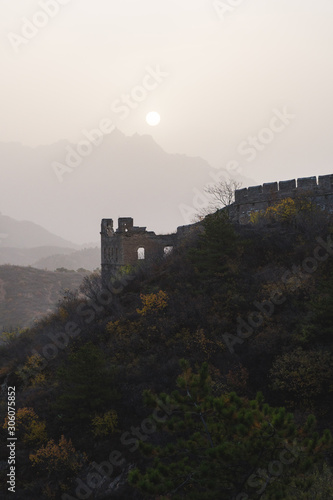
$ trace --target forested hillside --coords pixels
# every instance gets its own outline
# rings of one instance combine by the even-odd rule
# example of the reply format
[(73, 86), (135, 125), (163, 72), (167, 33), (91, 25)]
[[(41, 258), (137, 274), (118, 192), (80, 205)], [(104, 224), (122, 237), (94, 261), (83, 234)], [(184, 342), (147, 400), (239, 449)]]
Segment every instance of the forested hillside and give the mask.
[(66, 290), (73, 291), (79, 287), (87, 273), (85, 272), (56, 272), (44, 271), (30, 267), (4, 265), (0, 267), (0, 333), (7, 330), (30, 326), (37, 320), (56, 309), (58, 301), (62, 299)]
[[(126, 268), (114, 282), (101, 286), (98, 274), (86, 278), (79, 293), (67, 295), (55, 313), (1, 347), (1, 381), (16, 387), (16, 499), (156, 499), (245, 500), (250, 499), (327, 500), (333, 497), (331, 418), (333, 386), (332, 341), (333, 265), (332, 216), (313, 207), (311, 203), (289, 200), (264, 213), (255, 215), (247, 226), (232, 225), (223, 211), (204, 218), (204, 233), (193, 237), (160, 262), (153, 262), (136, 269)], [(0, 457), (1, 481), (5, 492), (8, 449), (3, 449)], [(1, 408), (1, 439), (7, 439), (7, 405), (3, 402)]]

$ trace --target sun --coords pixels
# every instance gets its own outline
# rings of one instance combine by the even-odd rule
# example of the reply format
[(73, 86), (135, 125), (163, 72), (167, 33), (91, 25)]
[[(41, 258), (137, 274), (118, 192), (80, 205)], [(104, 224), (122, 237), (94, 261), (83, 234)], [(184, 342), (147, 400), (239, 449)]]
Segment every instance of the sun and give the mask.
[(147, 124), (151, 126), (155, 126), (159, 124), (161, 119), (160, 115), (156, 111), (152, 111), (147, 114), (146, 119)]

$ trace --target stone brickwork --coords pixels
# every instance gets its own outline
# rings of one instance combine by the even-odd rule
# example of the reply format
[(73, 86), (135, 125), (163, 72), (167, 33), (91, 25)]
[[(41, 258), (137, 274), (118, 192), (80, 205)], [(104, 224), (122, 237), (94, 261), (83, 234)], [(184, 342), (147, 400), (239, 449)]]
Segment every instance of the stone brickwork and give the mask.
[(327, 208), (333, 212), (333, 174), (323, 176), (315, 177), (300, 178), (296, 180), (291, 180), (268, 183), (261, 185), (240, 189), (235, 191), (235, 202), (228, 207), (229, 213), (233, 221), (241, 223), (248, 223), (251, 212), (264, 210), (285, 198), (294, 198), (306, 194), (322, 208)]
[(101, 260), (102, 278), (107, 281), (114, 275), (121, 266), (130, 265), (135, 265), (139, 262), (145, 260), (151, 260), (157, 258), (161, 258), (170, 251), (186, 236), (191, 232), (196, 225), (184, 226), (178, 227), (176, 233), (165, 235), (157, 235), (151, 231), (147, 231), (145, 227), (138, 227), (134, 225), (132, 218), (118, 218), (118, 228), (114, 230), (112, 219), (103, 219), (101, 225)]
[[(117, 271), (120, 267), (128, 265), (135, 265), (142, 260), (151, 260), (155, 258), (161, 258), (171, 249), (179, 244), (186, 237), (204, 229), (200, 223), (178, 227), (176, 233), (165, 235), (157, 235), (151, 231), (147, 231), (145, 227), (134, 226), (133, 218), (127, 217), (118, 219), (118, 228), (114, 230), (112, 219), (103, 219), (101, 226), (101, 260), (102, 278), (108, 281)], [(235, 190), (235, 202), (224, 209), (229, 211), (230, 219), (241, 224), (248, 223), (251, 212), (264, 210), (285, 198), (295, 198), (305, 193), (322, 208), (326, 208), (333, 213), (333, 174), (324, 176), (314, 177), (300, 178), (296, 180), (291, 180), (276, 182)]]

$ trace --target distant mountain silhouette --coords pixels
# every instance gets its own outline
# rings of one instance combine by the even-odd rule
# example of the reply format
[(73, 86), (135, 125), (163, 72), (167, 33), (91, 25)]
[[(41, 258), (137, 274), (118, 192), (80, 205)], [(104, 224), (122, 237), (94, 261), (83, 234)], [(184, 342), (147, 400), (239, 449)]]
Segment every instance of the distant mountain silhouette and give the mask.
[(36, 268), (53, 271), (59, 268), (63, 268), (75, 270), (82, 268), (92, 271), (100, 266), (100, 248), (91, 244), (87, 244), (87, 248), (80, 248), (80, 246), (73, 243), (51, 233), (37, 224), (27, 221), (17, 221), (10, 217), (6, 216), (0, 214), (0, 265), (8, 264), (18, 266), (32, 266)]
[[(55, 255), (63, 255), (65, 256), (73, 253), (74, 252), (73, 248), (68, 248), (54, 247), (44, 246), (46, 247), (27, 248), (0, 247), (0, 265), (7, 264), (15, 265), (20, 266), (26, 266), (41, 267), (34, 264), (41, 260)], [(45, 266), (42, 266), (43, 269), (49, 267)], [(60, 267), (66, 267), (64, 266), (57, 266)]]
[(99, 247), (87, 248), (67, 254), (53, 254), (38, 260), (33, 263), (33, 267), (41, 269), (45, 269), (53, 271), (60, 268), (63, 268), (76, 271), (81, 268), (91, 271), (93, 271), (101, 266), (101, 251)]
[[(100, 222), (102, 218), (115, 218), (126, 216), (133, 216), (135, 225), (146, 226), (150, 230), (161, 233), (175, 231), (176, 227), (192, 221), (184, 218), (180, 209), (183, 204), (191, 208), (206, 184), (214, 182), (210, 174), (218, 173), (204, 159), (178, 154), (169, 154), (160, 147), (151, 136), (136, 134), (130, 137), (123, 134), (118, 129), (105, 136), (102, 143), (91, 148), (91, 154), (79, 160), (77, 166), (69, 169), (60, 179), (56, 176), (55, 166), (61, 164), (67, 168), (66, 157), (69, 153), (77, 150), (79, 145), (63, 140), (54, 144), (30, 148), (17, 143), (0, 144), (0, 162), (3, 180), (0, 186), (1, 211), (17, 219), (26, 218), (71, 241), (99, 241)], [(54, 245), (54, 242), (42, 243), (36, 239), (33, 246)], [(83, 135), (78, 141), (86, 139)], [(30, 235), (26, 234), (30, 244)], [(65, 243), (61, 246), (72, 246)], [(254, 183), (250, 180), (248, 186)]]
[(0, 248), (9, 247), (24, 249), (39, 247), (61, 247), (65, 248), (78, 249), (79, 245), (73, 243), (63, 238), (51, 233), (42, 227), (30, 221), (18, 221), (10, 217), (0, 214)]

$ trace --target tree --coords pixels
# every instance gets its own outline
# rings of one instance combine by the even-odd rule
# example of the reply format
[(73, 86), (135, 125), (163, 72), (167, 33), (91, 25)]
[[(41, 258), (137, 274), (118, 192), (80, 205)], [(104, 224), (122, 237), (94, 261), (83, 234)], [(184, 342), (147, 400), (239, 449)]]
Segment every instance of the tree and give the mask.
[(256, 224), (260, 223), (262, 224), (274, 222), (283, 223), (287, 225), (291, 225), (305, 232), (311, 231), (311, 235), (314, 228), (322, 227), (326, 226), (323, 222), (327, 220), (327, 214), (322, 214), (310, 193), (305, 192), (294, 198), (287, 197), (258, 212), (252, 212), (250, 216), (250, 222)]
[(117, 392), (114, 385), (114, 371), (108, 366), (105, 358), (101, 350), (92, 343), (89, 342), (73, 353), (69, 355), (67, 363), (58, 370), (58, 376), (61, 388), (61, 392), (56, 402), (56, 409), (60, 413), (61, 421), (68, 425), (74, 423), (82, 425), (88, 424), (93, 419), (95, 415), (103, 410), (108, 410), (117, 396)]
[(222, 181), (218, 184), (206, 187), (204, 191), (213, 197), (212, 203), (215, 207), (215, 210), (222, 208), (225, 206), (229, 206), (234, 200), (235, 195), (235, 191), (241, 187), (242, 183), (233, 179), (228, 181)]
[(81, 293), (90, 299), (98, 302), (103, 289), (101, 277), (100, 272), (94, 272), (84, 277), (82, 282), (79, 288), (80, 293)]
[(277, 357), (270, 372), (273, 389), (281, 393), (285, 401), (292, 406), (301, 407), (307, 409), (312, 408), (318, 397), (328, 392), (329, 386), (332, 378), (333, 370), (332, 358), (330, 352), (322, 350), (314, 350), (306, 351), (299, 347), (296, 349)]
[(200, 236), (197, 247), (189, 251), (192, 262), (199, 273), (208, 276), (223, 276), (227, 271), (230, 260), (237, 256), (241, 247), (239, 239), (230, 221), (226, 212), (220, 211), (209, 215), (203, 220), (204, 233)]
[(333, 336), (333, 266), (330, 262), (326, 267), (318, 287), (319, 294), (312, 300), (311, 307), (313, 315), (309, 325), (305, 326), (310, 338), (320, 342), (331, 343)]
[[(45, 421), (41, 421), (36, 413), (33, 408), (24, 407), (17, 410), (16, 415), (15, 431), (19, 438), (25, 444), (29, 446), (33, 446), (42, 444), (47, 440), (46, 423)], [(8, 426), (8, 417), (6, 417), (3, 427), (6, 430)]]
[(151, 315), (155, 315), (159, 312), (166, 308), (168, 304), (168, 294), (160, 289), (158, 293), (144, 294), (139, 294), (143, 305), (143, 309), (137, 309), (137, 313), (142, 316)]
[(41, 471), (47, 471), (50, 477), (52, 475), (59, 479), (59, 475), (66, 476), (69, 474), (76, 474), (83, 465), (87, 461), (87, 457), (85, 453), (76, 452), (71, 440), (67, 440), (62, 434), (58, 444), (52, 439), (45, 445), (40, 448), (35, 452), (30, 454), (29, 458), (33, 465)]
[(242, 183), (233, 179), (222, 181), (217, 184), (213, 185), (209, 185), (204, 188), (204, 192), (209, 196), (209, 202), (207, 206), (199, 211), (198, 218), (201, 219), (207, 215), (232, 204), (234, 200), (235, 191), (241, 187)]
[[(331, 446), (331, 434), (326, 430), (321, 437), (315, 432), (316, 420), (311, 415), (303, 427), (296, 426), (292, 415), (283, 408), (273, 408), (263, 402), (263, 395), (259, 392), (255, 400), (249, 401), (232, 393), (214, 396), (206, 362), (197, 374), (193, 373), (188, 362), (182, 361), (183, 372), (178, 381), (178, 390), (169, 395), (161, 394), (158, 399), (167, 407), (172, 408), (168, 419), (161, 419), (159, 426), (169, 437), (161, 435), (162, 445), (158, 446), (145, 442), (141, 444), (142, 453), (150, 459), (144, 470), (134, 469), (129, 476), (130, 483), (142, 491), (146, 498), (174, 499), (205, 500), (240, 500), (265, 498), (274, 499), (291, 499), (296, 490), (305, 491), (308, 485), (305, 475), (313, 470), (315, 465), (323, 460), (323, 455)], [(145, 392), (145, 402), (156, 408), (156, 398), (149, 392)]]

